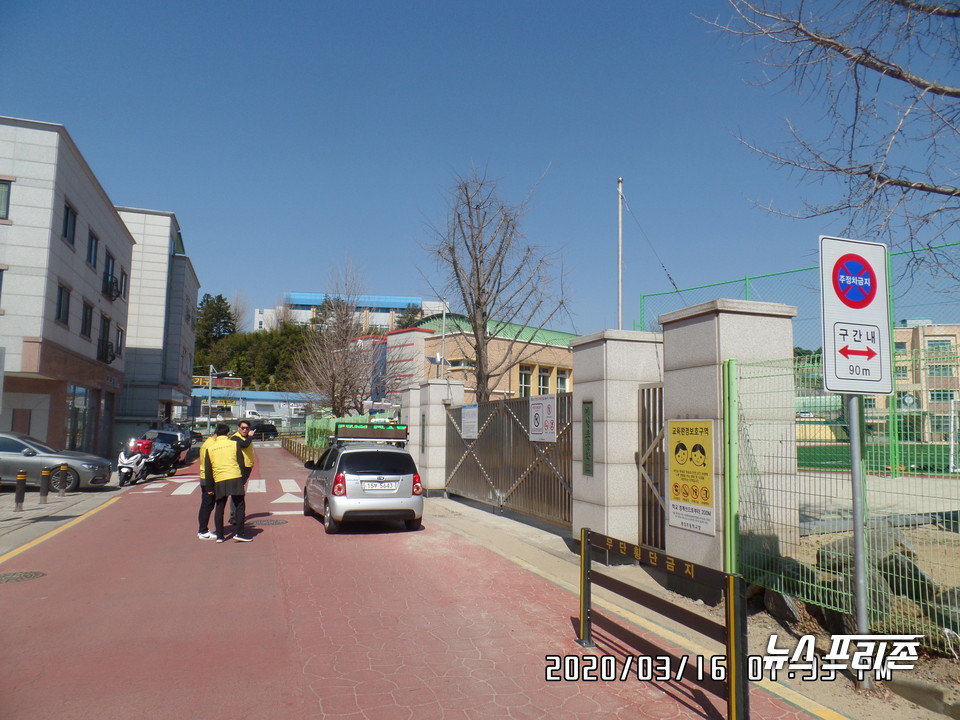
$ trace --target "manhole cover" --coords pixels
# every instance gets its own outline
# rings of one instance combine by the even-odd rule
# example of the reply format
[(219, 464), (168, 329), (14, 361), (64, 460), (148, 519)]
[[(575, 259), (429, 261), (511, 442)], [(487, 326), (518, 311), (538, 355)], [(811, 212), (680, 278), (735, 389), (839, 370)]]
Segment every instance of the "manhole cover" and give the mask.
[(250, 525), (258, 526), (262, 525), (280, 525), (288, 523), (286, 520), (274, 519), (263, 519), (261, 520), (250, 521), (245, 524)]
[(23, 571), (19, 572), (0, 573), (0, 583), (8, 583), (29, 580), (45, 576), (45, 573), (37, 571)]

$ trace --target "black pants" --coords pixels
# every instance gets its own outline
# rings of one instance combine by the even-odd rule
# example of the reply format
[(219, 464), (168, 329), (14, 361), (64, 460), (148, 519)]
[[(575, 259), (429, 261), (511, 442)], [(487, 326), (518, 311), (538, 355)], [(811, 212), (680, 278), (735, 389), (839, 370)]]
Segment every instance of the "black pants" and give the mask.
[(217, 537), (224, 538), (224, 512), (228, 498), (232, 498), (236, 512), (236, 531), (235, 535), (244, 536), (245, 514), (245, 496), (242, 494), (238, 495), (224, 496), (216, 499), (215, 504), (215, 525)]
[(215, 497), (212, 493), (208, 493), (201, 485), (201, 503), (198, 516), (198, 533), (206, 533), (209, 529), (209, 519), (215, 505)]
[[(236, 498), (237, 496), (230, 496), (234, 499), (231, 505), (230, 520), (230, 524), (235, 524), (238, 515), (237, 508), (238, 508)], [(249, 475), (249, 470), (248, 468), (244, 475), (243, 479), (244, 491), (245, 491), (246, 486)]]

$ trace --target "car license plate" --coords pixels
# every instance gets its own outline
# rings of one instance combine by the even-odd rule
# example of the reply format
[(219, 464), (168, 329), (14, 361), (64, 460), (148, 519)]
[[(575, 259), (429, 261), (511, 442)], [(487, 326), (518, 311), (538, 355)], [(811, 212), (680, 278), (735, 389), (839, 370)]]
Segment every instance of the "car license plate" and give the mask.
[(397, 482), (375, 481), (365, 481), (361, 483), (364, 490), (396, 490), (397, 486)]

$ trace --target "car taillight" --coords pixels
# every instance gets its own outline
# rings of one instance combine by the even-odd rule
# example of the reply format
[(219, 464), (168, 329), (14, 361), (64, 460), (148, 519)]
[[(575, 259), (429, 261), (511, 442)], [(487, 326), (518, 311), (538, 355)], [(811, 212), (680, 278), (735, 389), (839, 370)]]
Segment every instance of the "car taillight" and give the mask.
[(344, 473), (338, 473), (334, 479), (332, 490), (332, 494), (335, 496), (346, 496), (346, 481)]
[(420, 475), (415, 473), (413, 476), (413, 480), (412, 495), (422, 495), (422, 488), (421, 479)]

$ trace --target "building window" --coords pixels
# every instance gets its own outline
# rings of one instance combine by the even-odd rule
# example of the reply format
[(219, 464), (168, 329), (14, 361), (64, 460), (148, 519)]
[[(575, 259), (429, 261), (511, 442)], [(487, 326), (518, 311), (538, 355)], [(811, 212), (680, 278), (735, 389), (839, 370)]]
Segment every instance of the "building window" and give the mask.
[(927, 342), (927, 348), (930, 354), (944, 355), (953, 354), (952, 341), (949, 339), (929, 339)]
[(949, 434), (951, 429), (950, 424), (951, 419), (949, 415), (932, 415), (930, 418), (930, 424), (931, 432), (936, 433)]
[(97, 266), (99, 241), (97, 236), (91, 231), (88, 235), (88, 244), (86, 262), (94, 268)]
[(9, 220), (9, 214), (10, 196), (12, 181), (8, 179), (0, 180), (0, 220)]
[(551, 370), (548, 368), (540, 368), (538, 376), (538, 395), (545, 395), (550, 393), (550, 382)]
[(864, 409), (876, 409), (876, 397), (864, 397)]
[(56, 312), (56, 320), (64, 324), (68, 325), (69, 321), (70, 290), (63, 285), (59, 285), (58, 288)]
[(905, 365), (896, 365), (895, 368), (895, 377), (898, 379), (904, 379), (908, 378), (909, 374), (909, 366)]
[(127, 298), (128, 288), (128, 276), (125, 270), (121, 269), (120, 278), (120, 287), (121, 297)]
[(62, 233), (62, 239), (70, 244), (71, 246), (75, 246), (75, 238), (77, 215), (76, 211), (68, 204), (65, 204), (64, 207)]
[(929, 390), (929, 398), (930, 402), (948, 402), (954, 399), (954, 390)]
[(930, 365), (928, 368), (928, 377), (952, 377), (954, 374), (954, 369), (952, 365)]
[(557, 369), (557, 394), (569, 392), (569, 370), (563, 369)]
[(90, 303), (83, 302), (82, 317), (80, 333), (81, 337), (90, 338), (92, 334), (92, 329), (94, 308)]
[(902, 352), (906, 352), (908, 348), (907, 347), (907, 342), (903, 341), (904, 342), (895, 342), (894, 344), (895, 352), (899, 353)]
[(519, 397), (530, 397), (532, 393), (532, 367), (530, 366), (521, 365), (519, 368)]
[(100, 361), (108, 363), (112, 362), (113, 358), (113, 350), (110, 338), (111, 319), (105, 315), (101, 315), (101, 319), (98, 337), (97, 357)]
[(122, 357), (123, 352), (125, 332), (123, 328), (117, 325), (116, 330), (116, 338), (114, 350), (114, 354), (118, 357)]
[(115, 270), (115, 260), (111, 253), (105, 251), (105, 258), (103, 272), (103, 276), (102, 293), (111, 299), (116, 299), (119, 295), (119, 286), (116, 278), (114, 274)]

